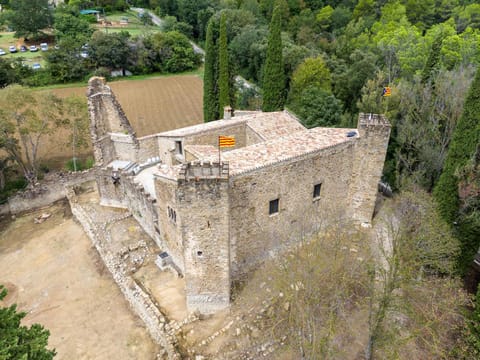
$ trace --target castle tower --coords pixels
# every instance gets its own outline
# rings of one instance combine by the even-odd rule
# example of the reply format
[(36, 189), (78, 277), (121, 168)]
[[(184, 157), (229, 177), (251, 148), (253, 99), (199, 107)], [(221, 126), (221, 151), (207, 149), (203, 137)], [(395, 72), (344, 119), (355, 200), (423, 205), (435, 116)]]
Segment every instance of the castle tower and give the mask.
[(373, 114), (366, 114), (360, 113), (357, 127), (359, 137), (355, 147), (354, 161), (352, 173), (352, 181), (350, 185), (349, 195), (350, 203), (350, 216), (356, 223), (370, 223), (372, 218), (377, 194), (378, 184), (381, 178), (388, 145), (391, 127), (388, 121), (383, 115)]
[(105, 166), (114, 160), (136, 161), (136, 156), (138, 148), (138, 142), (131, 126), (121, 107), (110, 88), (106, 83), (104, 78), (98, 77), (93, 77), (89, 80), (87, 93), (88, 101), (88, 108), (91, 121), (90, 127), (95, 160), (97, 166)]
[(229, 212), (228, 179), (228, 163), (201, 163), (197, 162), (184, 164), (178, 181), (177, 200), (177, 209), (180, 222), (184, 251), (184, 272), (186, 287), (187, 308), (191, 311), (199, 311), (206, 314), (215, 312), (229, 306), (230, 298)]

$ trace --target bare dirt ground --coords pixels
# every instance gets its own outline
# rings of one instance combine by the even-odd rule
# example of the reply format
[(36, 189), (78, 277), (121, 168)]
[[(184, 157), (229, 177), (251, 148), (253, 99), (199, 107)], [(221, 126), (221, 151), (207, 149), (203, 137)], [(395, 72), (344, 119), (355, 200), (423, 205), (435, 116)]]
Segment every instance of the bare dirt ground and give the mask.
[[(133, 315), (122, 295), (80, 226), (72, 220), (68, 207), (63, 204), (57, 204), (47, 209), (19, 217), (13, 221), (0, 221), (0, 283), (5, 284), (10, 292), (3, 305), (17, 303), (20, 310), (27, 312), (24, 324), (40, 323), (50, 330), (49, 346), (57, 349), (57, 359), (154, 359), (159, 349), (151, 340), (141, 321)], [(42, 224), (34, 224), (33, 218), (45, 211), (53, 215)]]

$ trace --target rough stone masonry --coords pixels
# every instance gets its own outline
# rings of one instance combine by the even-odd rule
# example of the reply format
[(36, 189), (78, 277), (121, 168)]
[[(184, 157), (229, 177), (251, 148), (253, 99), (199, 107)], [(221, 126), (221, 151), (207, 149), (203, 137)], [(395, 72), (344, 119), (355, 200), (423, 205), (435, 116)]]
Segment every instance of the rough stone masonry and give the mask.
[[(102, 205), (128, 209), (143, 228), (155, 241), (173, 267), (185, 277), (187, 306), (190, 312), (212, 313), (229, 306), (231, 282), (250, 271), (269, 257), (274, 256), (332, 223), (370, 223), (373, 214), (378, 182), (382, 173), (390, 132), (390, 125), (383, 115), (360, 114), (357, 129), (329, 128), (305, 129), (295, 116), (286, 111), (268, 113), (252, 112), (239, 116), (138, 138), (115, 97), (103, 78), (90, 78), (87, 96), (91, 121), (91, 133), (97, 170), (96, 178)], [(223, 150), (219, 158), (218, 136), (231, 136), (235, 138), (235, 147)]]

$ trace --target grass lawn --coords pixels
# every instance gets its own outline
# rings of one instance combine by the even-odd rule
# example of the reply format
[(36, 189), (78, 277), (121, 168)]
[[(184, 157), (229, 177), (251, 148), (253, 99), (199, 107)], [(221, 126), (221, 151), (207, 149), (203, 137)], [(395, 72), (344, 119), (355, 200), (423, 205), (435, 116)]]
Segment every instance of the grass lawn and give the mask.
[[(136, 12), (130, 10), (123, 12), (115, 12), (110, 14), (106, 16), (106, 20), (113, 25), (104, 26), (99, 23), (94, 26), (99, 30), (110, 33), (114, 33), (123, 31), (127, 31), (133, 36), (135, 36), (152, 32), (160, 31), (160, 29), (157, 25), (146, 26), (142, 23)], [(128, 19), (128, 24), (124, 25), (120, 25), (120, 22), (125, 19)]]
[[(34, 63), (39, 63), (43, 65), (44, 63), (42, 52), (40, 49), (36, 52), (29, 52), (31, 51), (23, 52), (19, 52), (20, 45), (24, 45), (23, 39), (18, 39), (13, 36), (14, 32), (0, 32), (0, 49), (3, 49), (7, 54), (2, 56), (5, 58), (24, 58), (26, 62), (30, 65)], [(10, 45), (15, 45), (18, 51), (15, 53), (10, 53), (8, 49)], [(37, 45), (39, 49), (40, 42)], [(53, 46), (50, 43), (49, 46)]]
[(129, 26), (135, 25), (138, 27), (143, 25), (140, 20), (137, 13), (133, 11), (129, 10), (128, 11), (122, 12), (115, 12), (110, 14), (106, 16), (108, 21), (115, 22), (121, 22), (119, 21), (127, 17)]

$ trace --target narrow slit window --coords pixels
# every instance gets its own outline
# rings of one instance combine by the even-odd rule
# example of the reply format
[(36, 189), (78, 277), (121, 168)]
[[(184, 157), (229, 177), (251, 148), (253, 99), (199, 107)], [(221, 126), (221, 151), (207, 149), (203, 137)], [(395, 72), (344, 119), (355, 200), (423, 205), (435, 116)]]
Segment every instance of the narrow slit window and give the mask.
[(279, 212), (279, 199), (274, 199), (276, 200), (271, 200), (269, 204), (269, 215), (271, 215)]
[(168, 216), (170, 220), (174, 223), (176, 223), (176, 211), (170, 207), (168, 206), (167, 205), (168, 212)]
[(175, 143), (176, 153), (181, 155), (182, 154), (183, 154), (182, 142), (180, 141), (175, 141)]
[(322, 183), (319, 183), (314, 185), (313, 194), (313, 198), (315, 199), (320, 197), (321, 189), (321, 187)]

